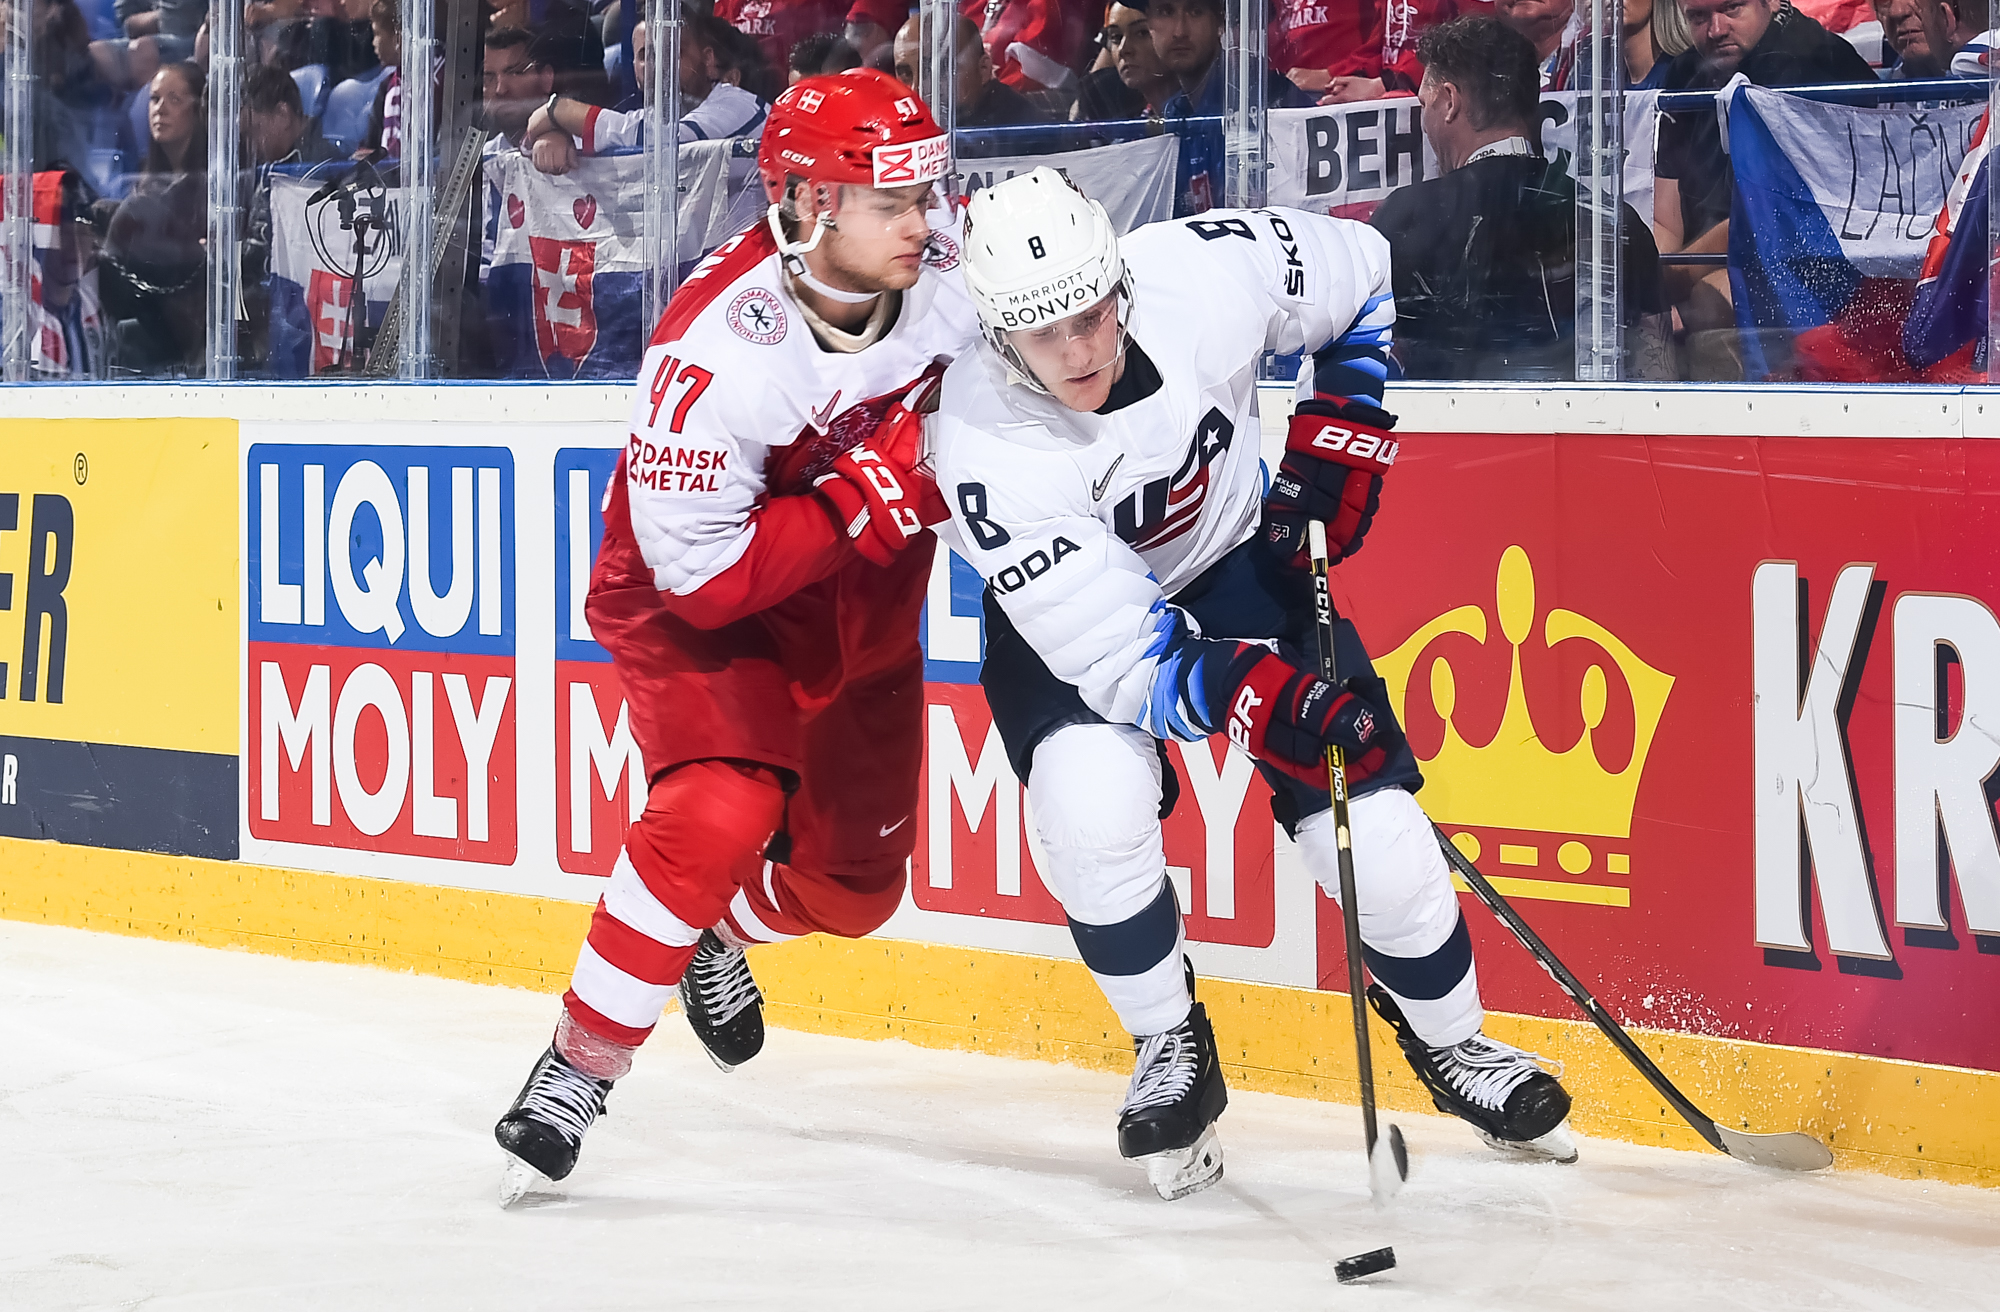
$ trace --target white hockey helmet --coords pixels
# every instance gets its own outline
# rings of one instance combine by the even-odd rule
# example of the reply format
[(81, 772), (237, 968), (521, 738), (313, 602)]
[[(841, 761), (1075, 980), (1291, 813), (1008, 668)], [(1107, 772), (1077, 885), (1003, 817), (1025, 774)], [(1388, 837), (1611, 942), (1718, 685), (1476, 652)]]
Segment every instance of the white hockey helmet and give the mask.
[(1037, 391), (1047, 392), (1007, 339), (1008, 331), (1043, 326), (1086, 310), (1116, 292), (1121, 352), (1131, 299), (1115, 230), (1101, 204), (1085, 197), (1065, 173), (1043, 166), (975, 192), (966, 206), (963, 275), (987, 339), (1002, 356), (1015, 379)]

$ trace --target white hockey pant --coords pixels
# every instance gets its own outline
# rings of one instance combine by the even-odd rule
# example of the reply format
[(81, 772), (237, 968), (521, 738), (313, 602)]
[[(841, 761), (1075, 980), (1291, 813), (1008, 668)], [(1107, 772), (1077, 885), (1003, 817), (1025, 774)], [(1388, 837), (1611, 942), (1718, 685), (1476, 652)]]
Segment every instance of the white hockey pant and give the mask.
[(1044, 873), (1066, 913), (1079, 953), (1129, 1033), (1146, 1036), (1170, 1030), (1186, 1019), (1190, 1006), (1182, 962), (1183, 926), (1166, 867), (1158, 810), (1163, 789), (1155, 739), (1133, 727), (1080, 723), (1057, 730), (1035, 748), (1028, 792), (1045, 859)]

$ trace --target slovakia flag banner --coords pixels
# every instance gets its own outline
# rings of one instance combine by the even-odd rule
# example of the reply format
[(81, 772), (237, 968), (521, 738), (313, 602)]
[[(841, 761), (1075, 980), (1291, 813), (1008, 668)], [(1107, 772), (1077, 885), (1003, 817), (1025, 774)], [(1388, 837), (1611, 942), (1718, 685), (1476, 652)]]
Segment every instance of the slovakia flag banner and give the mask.
[(1900, 304), (1905, 312), (1955, 175), (1973, 142), (1985, 104), (1867, 108), (1821, 103), (1740, 83), (1722, 93), (1726, 106), (1725, 132), (1735, 177), (1728, 259), (1737, 323), (1743, 331), (1746, 374), (1766, 377), (1781, 363), (1772, 356), (1791, 336)]
[[(274, 377), (294, 378), (357, 368), (352, 304), (357, 268), (361, 274), (366, 326), (379, 326), (400, 279), (402, 266), (395, 187), (362, 198), (358, 207), (351, 196), (333, 195), (309, 204), (322, 187), (323, 178), (298, 178), (275, 174), (271, 178), (270, 370)], [(375, 221), (362, 224), (358, 245), (353, 220), (357, 209)]]
[(635, 375), (648, 333), (642, 320), (646, 266), (643, 237), (645, 157), (636, 154), (582, 159), (568, 175), (543, 174), (519, 151), (502, 151), (488, 160), (488, 179), (499, 200), (492, 261), (487, 277), (487, 303), (493, 350), (505, 377), (628, 380)]

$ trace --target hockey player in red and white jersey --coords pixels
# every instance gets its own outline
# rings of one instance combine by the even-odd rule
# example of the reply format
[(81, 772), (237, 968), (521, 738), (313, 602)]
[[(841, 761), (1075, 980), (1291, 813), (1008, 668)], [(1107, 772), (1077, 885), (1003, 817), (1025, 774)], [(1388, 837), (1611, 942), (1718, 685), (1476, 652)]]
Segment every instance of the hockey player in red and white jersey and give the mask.
[(583, 1136), (677, 988), (691, 1027), (724, 1070), (755, 1056), (764, 1041), (760, 999), (743, 948), (820, 931), (858, 938), (880, 926), (903, 896), (922, 743), (922, 657), (916, 632), (942, 506), (919, 473), (920, 404), (942, 365), (976, 340), (976, 319), (957, 273), (956, 220), (936, 188), (948, 169), (949, 142), (912, 91), (886, 74), (864, 69), (798, 82), (776, 101), (760, 143), (759, 164), (770, 206), (766, 219), (715, 251), (674, 295), (653, 336), (638, 377), (627, 446), (606, 492), (604, 537), (585, 609), (595, 637), (613, 654), (650, 787), (593, 917), (550, 1045), (495, 1133), (508, 1155), (502, 1202), (572, 1171)]
[[(967, 206), (964, 271), (987, 341), (948, 369), (932, 435), (938, 484), (952, 510), (947, 537), (988, 581), (983, 685), (1011, 765), (1027, 784), (1049, 875), (1082, 958), (1134, 1039), (1138, 1059), (1117, 1130), (1122, 1155), (1144, 1160), (1157, 1191), (1171, 1199), (1212, 1184), (1223, 1167), (1213, 1125), (1227, 1101), (1214, 1038), (1194, 985), (1160, 828), (1177, 792), (1160, 741), (1226, 734), (1273, 786), (1273, 810), (1330, 896), (1339, 889), (1325, 750), (1336, 743), (1347, 753), (1360, 932), (1378, 987), (1371, 995), (1440, 1108), (1465, 1118), (1497, 1149), (1573, 1160), (1566, 1091), (1529, 1054), (1485, 1037), (1470, 939), (1434, 831), (1412, 794), (1423, 781), (1353, 624), (1336, 620), (1338, 684), (1317, 678), (1303, 527), (1321, 519), (1341, 560), (1360, 549), (1398, 446), (1383, 405), (1392, 305), (1387, 244), (1366, 225), (1290, 209), (1218, 210), (1116, 236), (1103, 209), (1045, 167), (978, 192)], [(1259, 461), (1258, 364), (1269, 350), (1309, 353), (1283, 459), (1266, 496)]]

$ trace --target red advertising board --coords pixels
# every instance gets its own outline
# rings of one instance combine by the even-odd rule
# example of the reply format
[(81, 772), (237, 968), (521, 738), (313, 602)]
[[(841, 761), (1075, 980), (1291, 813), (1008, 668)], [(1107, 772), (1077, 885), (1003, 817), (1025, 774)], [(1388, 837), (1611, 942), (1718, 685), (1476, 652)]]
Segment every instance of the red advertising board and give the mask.
[[(1978, 441), (1439, 435), (1408, 438), (1365, 553), (1336, 572), (1335, 600), (1357, 623), (1391, 689), (1429, 781), (1420, 800), (1489, 875), (1519, 881), (1523, 910), (1562, 956), (1633, 1024), (2000, 1071), (2000, 848), (1992, 799), (2000, 789), (2000, 585), (2000, 444)], [(1555, 1015), (1572, 1012), (1547, 978), (1467, 896), (1488, 1006)], [(1331, 987), (1344, 979), (1337, 914), (1321, 899), (1320, 979)]]

